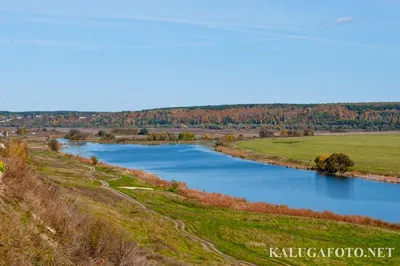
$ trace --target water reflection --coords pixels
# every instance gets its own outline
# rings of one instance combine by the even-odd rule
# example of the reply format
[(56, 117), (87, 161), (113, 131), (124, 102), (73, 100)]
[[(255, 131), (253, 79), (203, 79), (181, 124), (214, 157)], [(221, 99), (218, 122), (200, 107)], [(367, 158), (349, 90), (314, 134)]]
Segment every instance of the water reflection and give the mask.
[(354, 178), (343, 177), (337, 176), (328, 175), (317, 173), (315, 173), (315, 190), (318, 195), (325, 196), (336, 199), (352, 199), (354, 196)]

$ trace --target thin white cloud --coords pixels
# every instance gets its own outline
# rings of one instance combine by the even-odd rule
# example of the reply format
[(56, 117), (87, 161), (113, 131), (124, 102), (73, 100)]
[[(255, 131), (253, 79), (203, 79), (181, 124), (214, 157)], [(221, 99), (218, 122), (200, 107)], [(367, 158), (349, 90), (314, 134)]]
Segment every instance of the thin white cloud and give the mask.
[(347, 17), (342, 17), (337, 19), (335, 22), (335, 24), (344, 24), (353, 22), (353, 17), (349, 16), (345, 16)]
[(221, 43), (211, 42), (189, 42), (168, 44), (156, 45), (117, 45), (99, 44), (82, 42), (70, 41), (51, 40), (41, 39), (22, 39), (4, 38), (0, 38), (0, 44), (7, 45), (19, 45), (31, 47), (31, 48), (40, 47), (67, 48), (79, 50), (94, 50), (117, 49), (130, 49), (147, 50), (145, 49), (153, 50), (157, 50), (172, 49), (182, 47), (205, 47), (218, 45)]
[[(122, 22), (136, 21), (153, 23), (169, 23), (227, 31), (242, 33), (252, 35), (268, 37), (267, 41), (274, 40), (281, 38), (326, 43), (333, 43), (342, 45), (359, 46), (371, 48), (384, 48), (395, 49), (392, 47), (367, 43), (360, 43), (342, 40), (330, 39), (316, 37), (293, 33), (279, 32), (275, 30), (277, 28), (261, 25), (257, 25), (222, 22), (218, 24), (214, 22), (176, 18), (157, 17), (147, 16), (106, 16), (78, 17), (71, 17), (36, 13), (34, 19), (43, 23), (56, 23), (61, 21), (74, 23), (76, 25), (80, 22), (90, 22), (90, 25), (95, 25), (92, 23), (100, 23), (99, 25), (107, 26), (107, 20), (115, 22), (121, 21)], [(151, 44), (149, 45), (136, 45), (126, 44), (118, 47), (114, 46), (74, 42), (70, 42), (42, 40), (20, 40), (14, 42), (21, 43), (28, 43), (34, 46), (62, 46), (79, 49), (90, 49), (95, 50), (120, 48), (127, 49), (170, 49), (182, 47), (204, 47), (225, 44), (225, 43), (209, 41), (197, 42), (188, 42), (172, 44), (163, 44), (160, 46)], [(333, 23), (323, 25), (330, 26), (354, 22), (354, 17), (348, 16), (336, 19)], [(241, 41), (230, 41), (229, 43), (236, 42)], [(0, 38), (0, 43), (3, 41)]]

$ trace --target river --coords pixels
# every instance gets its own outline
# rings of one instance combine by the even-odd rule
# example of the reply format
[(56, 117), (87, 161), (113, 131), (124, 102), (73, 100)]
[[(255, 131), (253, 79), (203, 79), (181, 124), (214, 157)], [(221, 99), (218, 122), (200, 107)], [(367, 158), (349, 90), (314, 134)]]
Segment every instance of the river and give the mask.
[[(400, 222), (400, 185), (353, 178), (338, 177), (321, 175), (315, 172), (259, 163), (232, 157), (218, 153), (205, 146), (197, 145), (161, 145), (153, 146), (129, 144), (108, 144), (84, 143), (80, 145), (67, 145), (62, 148), (64, 152), (86, 157), (97, 156), (99, 160), (106, 163), (134, 169), (140, 169), (156, 174), (162, 179), (186, 182), (188, 187), (211, 192), (218, 192), (233, 196), (242, 197), (252, 202), (259, 201), (277, 204), (283, 204), (295, 208), (305, 208), (320, 211), (326, 210), (345, 215), (364, 215), (391, 222)], [(65, 144), (65, 140), (60, 140)]]

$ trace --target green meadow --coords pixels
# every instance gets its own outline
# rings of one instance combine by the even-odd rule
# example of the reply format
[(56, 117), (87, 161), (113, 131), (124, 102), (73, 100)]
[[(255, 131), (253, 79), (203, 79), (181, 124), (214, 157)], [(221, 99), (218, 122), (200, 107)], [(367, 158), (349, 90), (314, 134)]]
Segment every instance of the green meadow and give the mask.
[(313, 166), (315, 158), (320, 155), (329, 154), (340, 152), (349, 155), (355, 162), (353, 170), (358, 171), (364, 174), (372, 174), (394, 176), (400, 177), (400, 134), (396, 135), (382, 134), (378, 135), (361, 134), (359, 135), (337, 135), (289, 138), (274, 138), (249, 140), (238, 142), (237, 146), (241, 149), (254, 151), (263, 154), (268, 157), (277, 158), (280, 160), (290, 160), (308, 166)]

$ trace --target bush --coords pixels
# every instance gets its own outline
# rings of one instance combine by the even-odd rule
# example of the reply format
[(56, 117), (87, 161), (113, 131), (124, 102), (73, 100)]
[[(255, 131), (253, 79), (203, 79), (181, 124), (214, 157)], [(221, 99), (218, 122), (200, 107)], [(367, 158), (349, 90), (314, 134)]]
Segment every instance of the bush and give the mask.
[(288, 137), (288, 130), (287, 132), (286, 128), (282, 128), (282, 130), (280, 132), (280, 137)]
[(99, 131), (98, 132), (98, 136), (101, 137), (105, 135), (107, 133), (105, 131), (101, 130)]
[(108, 133), (104, 133), (106, 134), (101, 137), (101, 141), (115, 141), (115, 139), (116, 139), (114, 134)]
[(17, 134), (21, 136), (25, 136), (27, 133), (27, 129), (25, 128), (18, 128), (16, 132)]
[(22, 161), (27, 162), (29, 159), (29, 153), (27, 144), (20, 139), (12, 139), (14, 140), (7, 141), (5, 145), (5, 149), (1, 149), (1, 156), (12, 159), (19, 159)]
[(91, 159), (92, 166), (93, 165), (97, 165), (98, 163), (98, 158), (96, 156), (92, 156)]
[(137, 135), (138, 133), (138, 129), (136, 128), (114, 128), (112, 131), (112, 133), (122, 135)]
[(271, 130), (265, 129), (261, 129), (259, 133), (260, 138), (265, 138), (274, 137), (274, 132)]
[(195, 134), (191, 132), (182, 132), (184, 133), (180, 133), (178, 136), (178, 139), (181, 140), (186, 141), (195, 140)]
[(236, 140), (235, 136), (229, 133), (227, 133), (224, 137), (224, 139), (227, 143), (234, 142)]
[(314, 132), (310, 129), (305, 129), (303, 135), (306, 136), (314, 136)]
[(178, 189), (179, 185), (179, 184), (176, 180), (172, 180), (171, 183), (171, 185), (168, 189), (169, 192), (174, 192)]
[(4, 173), (6, 171), (6, 167), (4, 163), (1, 161), (0, 162), (0, 173)]
[(344, 174), (349, 168), (354, 166), (354, 161), (353, 161), (346, 155), (342, 153), (335, 153), (333, 154), (332, 154), (328, 157), (324, 156), (320, 156), (315, 159), (315, 163), (317, 164), (317, 168), (319, 171), (323, 171), (328, 173), (333, 174), (337, 173)]
[(139, 132), (138, 134), (141, 135), (148, 135), (149, 134), (149, 130), (146, 128), (142, 128)]
[(84, 133), (79, 130), (75, 129), (71, 129), (68, 134), (65, 135), (65, 138), (73, 141), (86, 140), (88, 136), (86, 133)]
[(329, 156), (330, 155), (321, 155), (316, 158), (314, 162), (316, 163), (317, 169), (319, 171), (325, 171), (325, 162), (327, 158), (328, 160)]
[(59, 142), (54, 138), (52, 138), (47, 144), (51, 151), (59, 152), (60, 148), (61, 147)]

